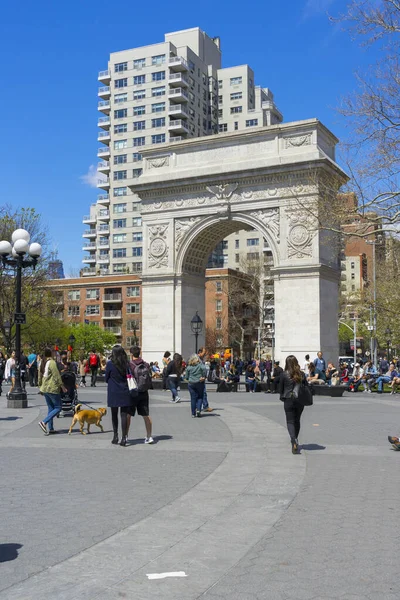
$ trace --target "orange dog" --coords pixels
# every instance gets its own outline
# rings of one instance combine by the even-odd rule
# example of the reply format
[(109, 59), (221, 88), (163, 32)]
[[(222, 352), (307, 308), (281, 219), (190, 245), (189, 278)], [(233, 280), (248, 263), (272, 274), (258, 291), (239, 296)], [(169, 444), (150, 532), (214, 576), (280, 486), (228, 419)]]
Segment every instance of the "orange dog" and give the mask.
[(101, 419), (107, 412), (106, 408), (100, 408), (96, 410), (80, 410), (82, 405), (78, 404), (75, 409), (75, 413), (73, 417), (71, 425), (68, 433), (71, 434), (73, 426), (79, 421), (80, 425), (80, 432), (85, 435), (87, 434), (83, 430), (84, 424), (87, 423), (87, 433), (90, 433), (90, 425), (94, 424), (100, 428), (103, 433), (104, 430), (101, 424)]

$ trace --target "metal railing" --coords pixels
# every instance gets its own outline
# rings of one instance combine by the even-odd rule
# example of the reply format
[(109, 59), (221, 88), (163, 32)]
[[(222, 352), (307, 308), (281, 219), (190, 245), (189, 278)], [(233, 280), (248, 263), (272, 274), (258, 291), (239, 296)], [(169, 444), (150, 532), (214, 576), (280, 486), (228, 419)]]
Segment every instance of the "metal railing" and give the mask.
[(169, 64), (172, 65), (176, 64), (180, 64), (184, 65), (188, 70), (189, 68), (189, 66), (187, 62), (183, 57), (177, 56), (175, 57), (170, 57), (168, 61)]
[(99, 148), (98, 149), (98, 156), (105, 154), (110, 154), (110, 148), (108, 147), (101, 147)]
[(120, 310), (105, 310), (103, 314), (103, 318), (121, 318), (122, 316), (122, 311)]
[[(108, 194), (103, 194), (105, 195), (99, 195), (97, 199), (98, 204), (99, 203), (104, 202), (109, 202), (110, 198)], [(107, 164), (109, 164), (108, 162)]]
[(104, 330), (117, 335), (121, 335), (121, 328), (119, 327), (104, 327)]
[(188, 115), (188, 112), (185, 106), (181, 104), (170, 104), (169, 107), (169, 113), (181, 113), (181, 112), (187, 115)]
[(110, 77), (110, 71), (108, 70), (103, 70), (98, 73), (98, 78)]
[(98, 102), (98, 108), (110, 108), (110, 102), (107, 100), (103, 100)]
[(110, 132), (108, 131), (101, 131), (103, 132), (98, 132), (98, 139), (109, 138), (110, 138)]
[(109, 246), (110, 243), (109, 240), (100, 240), (98, 244), (100, 246)]
[(94, 222), (96, 221), (96, 217), (94, 216), (88, 215), (84, 215), (86, 216), (83, 216), (82, 220), (83, 222), (88, 221)]
[(169, 76), (169, 80), (172, 81), (182, 81), (188, 84), (189, 86), (189, 82), (187, 78), (181, 73), (171, 73)]
[(104, 301), (121, 301), (122, 299), (122, 294), (120, 293), (108, 293), (110, 294), (105, 294), (103, 298)]
[(95, 249), (96, 247), (96, 243), (92, 242), (94, 243), (90, 243), (84, 244), (83, 249), (86, 250)]
[(109, 210), (105, 209), (101, 210), (99, 210), (98, 215), (100, 217), (109, 217), (110, 215), (110, 214)]
[(174, 89), (170, 89), (168, 93), (169, 93), (169, 96), (174, 96), (181, 95), (188, 99), (189, 97), (186, 91), (182, 88), (176, 88)]
[(84, 230), (83, 236), (87, 236), (89, 235), (93, 236), (94, 235), (95, 237), (96, 233), (96, 230), (94, 229), (90, 229), (85, 231)]
[(181, 141), (184, 139), (186, 139), (182, 137), (184, 136), (171, 136), (169, 139), (169, 140), (171, 143)]
[(98, 125), (105, 124), (110, 124), (110, 117), (103, 117), (98, 119)]
[(99, 162), (98, 165), (98, 170), (105, 168), (109, 168), (110, 167), (110, 163), (107, 161), (102, 161), (104, 162)]
[(186, 122), (180, 119), (176, 119), (178, 120), (171, 120), (168, 125), (169, 128), (173, 127), (177, 127), (185, 129), (187, 132), (188, 130), (188, 128)]
[(108, 86), (103, 86), (98, 89), (98, 95), (106, 94), (110, 93), (110, 87)]

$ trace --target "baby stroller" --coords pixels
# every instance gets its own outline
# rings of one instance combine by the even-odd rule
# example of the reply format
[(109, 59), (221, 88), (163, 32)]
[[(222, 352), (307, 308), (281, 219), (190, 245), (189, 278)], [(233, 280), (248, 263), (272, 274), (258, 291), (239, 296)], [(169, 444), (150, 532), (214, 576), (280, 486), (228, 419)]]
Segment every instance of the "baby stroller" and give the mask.
[(61, 375), (63, 385), (67, 390), (65, 393), (62, 389), (61, 394), (62, 405), (61, 412), (56, 416), (64, 416), (69, 413), (74, 413), (76, 405), (78, 404), (78, 396), (76, 386), (76, 376), (74, 372), (70, 371), (64, 371)]

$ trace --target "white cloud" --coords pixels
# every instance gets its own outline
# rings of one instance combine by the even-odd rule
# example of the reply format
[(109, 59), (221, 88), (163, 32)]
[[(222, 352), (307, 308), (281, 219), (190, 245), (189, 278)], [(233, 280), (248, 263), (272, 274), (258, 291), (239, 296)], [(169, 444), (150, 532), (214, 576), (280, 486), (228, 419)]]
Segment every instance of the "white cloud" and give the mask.
[(89, 166), (88, 172), (84, 175), (80, 176), (81, 181), (85, 184), (90, 186), (91, 187), (96, 188), (97, 186), (98, 181), (104, 181), (107, 179), (105, 175), (104, 174), (97, 171), (97, 167), (93, 164)]
[(307, 19), (326, 12), (331, 5), (336, 1), (334, 0), (307, 0), (304, 7), (303, 12), (303, 20)]

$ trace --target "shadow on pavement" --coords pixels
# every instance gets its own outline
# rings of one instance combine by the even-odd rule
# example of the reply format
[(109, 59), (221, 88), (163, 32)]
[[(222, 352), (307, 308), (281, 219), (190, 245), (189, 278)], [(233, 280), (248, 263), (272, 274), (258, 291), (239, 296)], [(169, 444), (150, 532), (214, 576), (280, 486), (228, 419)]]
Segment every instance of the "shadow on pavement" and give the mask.
[(14, 560), (18, 558), (18, 550), (23, 547), (21, 544), (10, 543), (6, 544), (0, 544), (0, 563)]
[(22, 417), (18, 416), (11, 416), (2, 418), (0, 416), (0, 421), (14, 421), (20, 419), (22, 419)]
[(316, 450), (325, 450), (326, 448), (327, 447), (317, 444), (303, 444), (305, 445), (300, 445), (300, 449), (305, 450), (313, 451)]
[[(153, 445), (154, 445), (161, 441), (164, 441), (173, 439), (173, 436), (169, 435), (160, 435), (154, 437), (154, 441)], [(135, 439), (129, 439), (128, 441), (129, 445), (143, 445), (144, 441), (143, 442), (144, 438), (142, 436), (141, 438)]]

